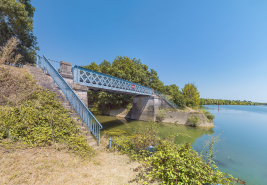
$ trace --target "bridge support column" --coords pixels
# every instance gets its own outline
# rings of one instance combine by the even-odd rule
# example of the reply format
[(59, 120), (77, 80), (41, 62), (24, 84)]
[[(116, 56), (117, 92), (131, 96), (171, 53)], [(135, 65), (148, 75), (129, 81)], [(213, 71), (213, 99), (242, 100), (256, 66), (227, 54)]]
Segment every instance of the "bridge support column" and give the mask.
[(148, 121), (152, 121), (155, 122), (156, 120), (157, 113), (159, 108), (159, 98), (156, 96), (135, 96), (133, 99), (133, 104), (131, 112), (131, 119), (138, 120)]
[(161, 109), (171, 109), (172, 107), (172, 106), (168, 104), (165, 100), (158, 96), (154, 95), (152, 96), (135, 96), (133, 99), (133, 104), (131, 112), (131, 119), (138, 120), (149, 121), (153, 121), (153, 122), (157, 121), (157, 119), (158, 111)]
[(88, 88), (87, 86), (83, 86), (78, 84), (73, 84), (73, 80), (74, 76), (72, 74), (71, 67), (71, 63), (66, 62), (62, 61), (60, 63), (60, 73), (61, 75), (64, 79), (70, 86), (82, 101), (86, 106), (87, 108), (88, 106), (88, 99), (87, 94)]

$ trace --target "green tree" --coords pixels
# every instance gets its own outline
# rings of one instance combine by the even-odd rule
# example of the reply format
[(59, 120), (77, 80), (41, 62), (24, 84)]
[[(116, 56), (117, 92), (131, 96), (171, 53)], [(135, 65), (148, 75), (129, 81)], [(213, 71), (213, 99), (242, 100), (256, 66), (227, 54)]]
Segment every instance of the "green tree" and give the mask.
[(178, 94), (182, 92), (179, 91), (179, 87), (175, 84), (171, 84), (173, 85), (167, 85), (165, 86), (165, 90), (164, 94), (172, 96), (176, 93), (178, 93)]
[(150, 72), (149, 74), (148, 72), (149, 86), (149, 87), (153, 89), (161, 92), (164, 93), (165, 89), (165, 87), (162, 81), (160, 81), (158, 75), (157, 77), (157, 72), (155, 70), (151, 69)]
[(111, 63), (105, 60), (99, 65), (101, 71), (101, 73), (108, 74), (109, 74), (109, 71), (111, 67)]
[(186, 84), (182, 90), (183, 94), (184, 97), (186, 101), (186, 105), (190, 107), (195, 107), (199, 106), (200, 100), (199, 98), (200, 96), (196, 86), (194, 84), (190, 83)]
[(173, 93), (172, 100), (180, 109), (185, 109), (186, 107), (186, 103), (184, 98), (182, 94), (177, 92), (174, 94)]
[(3, 46), (10, 38), (14, 37), (20, 40), (16, 50), (16, 54), (22, 54), (24, 63), (35, 63), (36, 59), (36, 50), (38, 50), (36, 38), (33, 34), (33, 19), (35, 8), (31, 5), (30, 0), (0, 0), (0, 36), (1, 34), (0, 41), (0, 46)]
[(101, 70), (99, 66), (94, 62), (92, 62), (92, 63), (86, 66), (81, 66), (87, 69), (89, 69), (97, 72), (101, 72)]

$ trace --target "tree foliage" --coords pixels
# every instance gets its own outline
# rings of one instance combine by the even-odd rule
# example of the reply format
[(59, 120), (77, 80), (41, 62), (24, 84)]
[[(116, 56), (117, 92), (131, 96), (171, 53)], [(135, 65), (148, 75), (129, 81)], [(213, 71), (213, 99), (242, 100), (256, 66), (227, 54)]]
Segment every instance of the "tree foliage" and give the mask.
[(171, 84), (173, 85), (165, 85), (165, 90), (164, 94), (172, 96), (175, 94), (181, 94), (181, 91), (180, 91), (178, 86), (175, 84)]
[(36, 57), (36, 50), (40, 50), (37, 46), (36, 38), (33, 34), (33, 19), (35, 8), (31, 5), (30, 0), (0, 0), (0, 36), (1, 34), (0, 41), (0, 46), (3, 46), (10, 38), (14, 37), (20, 40), (17, 48), (16, 53), (22, 55), (24, 59), (24, 64), (26, 60), (29, 63), (35, 63)]
[(172, 96), (172, 101), (181, 109), (185, 109), (186, 108), (186, 104), (185, 99), (181, 93), (174, 93)]
[(200, 96), (196, 86), (193, 84), (191, 83), (187, 83), (189, 84), (185, 84), (184, 88), (182, 90), (184, 98), (185, 98), (186, 104), (189, 107), (198, 107), (200, 102), (199, 96), (200, 98)]
[[(152, 69), (148, 70), (148, 66), (141, 63), (140, 59), (138, 59), (127, 57), (117, 56), (112, 63), (105, 60), (98, 65), (94, 62), (88, 65), (82, 67), (89, 69), (106, 74), (119, 78), (132, 82), (148, 87), (152, 88), (161, 92), (165, 92), (165, 88), (164, 83), (160, 81), (156, 71)], [(122, 107), (126, 107), (128, 105), (132, 102), (132, 95), (118, 94), (94, 91), (88, 91), (88, 100), (89, 106), (92, 106), (91, 109), (94, 113), (99, 114), (105, 114), (108, 110)]]

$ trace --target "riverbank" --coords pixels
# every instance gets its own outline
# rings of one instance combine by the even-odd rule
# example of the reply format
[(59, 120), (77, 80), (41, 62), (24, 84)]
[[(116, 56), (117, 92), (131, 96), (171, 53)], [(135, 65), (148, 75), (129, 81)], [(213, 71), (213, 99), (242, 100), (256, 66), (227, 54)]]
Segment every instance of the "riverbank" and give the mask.
[[(188, 119), (191, 116), (195, 116), (199, 118), (199, 124), (196, 126), (207, 127), (213, 127), (214, 125), (212, 120), (208, 120), (203, 111), (204, 110), (195, 110), (191, 108), (187, 107), (185, 110), (165, 109), (159, 110), (158, 115), (158, 117), (161, 116), (160, 121), (160, 122), (169, 123), (173, 123), (183, 125), (187, 125), (189, 124)], [(111, 116), (120, 118), (131, 119), (130, 112), (127, 108), (119, 108), (121, 109), (116, 109), (109, 111), (108, 115)], [(143, 119), (138, 119), (141, 120)]]

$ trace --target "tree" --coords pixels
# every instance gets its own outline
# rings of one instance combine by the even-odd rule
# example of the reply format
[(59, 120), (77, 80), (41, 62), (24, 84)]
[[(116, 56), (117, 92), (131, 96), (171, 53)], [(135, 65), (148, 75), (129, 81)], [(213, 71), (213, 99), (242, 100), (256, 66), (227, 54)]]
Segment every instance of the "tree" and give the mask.
[(187, 83), (189, 84), (186, 84), (182, 90), (183, 94), (184, 97), (186, 101), (186, 105), (190, 107), (195, 107), (199, 106), (200, 101), (199, 97), (200, 97), (198, 90), (197, 92), (197, 87), (193, 84), (191, 83)]
[(178, 94), (182, 92), (179, 91), (179, 87), (175, 84), (171, 84), (173, 85), (167, 85), (165, 86), (165, 90), (164, 94), (172, 96), (176, 93), (178, 93)]
[(153, 89), (162, 92), (160, 93), (164, 93), (165, 89), (165, 87), (162, 81), (160, 81), (158, 75), (157, 77), (157, 72), (155, 70), (151, 69), (150, 72), (149, 74), (148, 72), (149, 86), (149, 87)]
[(176, 93), (172, 95), (172, 101), (181, 109), (185, 109), (186, 107), (186, 103), (184, 98), (182, 94), (177, 92)]
[(109, 71), (111, 67), (111, 63), (105, 60), (99, 65), (101, 71), (101, 73), (108, 74), (109, 74)]
[(99, 66), (94, 62), (92, 62), (92, 63), (86, 66), (81, 66), (84, 68), (92, 70), (97, 72), (101, 72), (101, 70)]
[(0, 36), (1, 34), (0, 41), (0, 47), (7, 43), (8, 40), (13, 37), (19, 39), (19, 43), (17, 47), (16, 54), (20, 54), (24, 57), (23, 63), (35, 63), (36, 59), (36, 50), (40, 50), (37, 46), (36, 38), (33, 34), (33, 19), (35, 8), (30, 4), (30, 0), (0, 0)]

